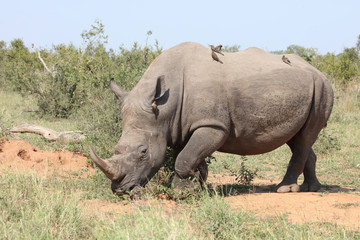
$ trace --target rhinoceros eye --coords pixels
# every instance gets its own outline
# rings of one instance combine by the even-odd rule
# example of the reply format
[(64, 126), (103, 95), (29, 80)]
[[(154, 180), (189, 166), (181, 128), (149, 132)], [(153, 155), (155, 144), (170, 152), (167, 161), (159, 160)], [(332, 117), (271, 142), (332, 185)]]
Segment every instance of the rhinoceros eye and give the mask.
[(145, 157), (147, 155), (148, 149), (146, 146), (140, 146), (139, 148), (139, 152), (141, 156), (141, 157)]

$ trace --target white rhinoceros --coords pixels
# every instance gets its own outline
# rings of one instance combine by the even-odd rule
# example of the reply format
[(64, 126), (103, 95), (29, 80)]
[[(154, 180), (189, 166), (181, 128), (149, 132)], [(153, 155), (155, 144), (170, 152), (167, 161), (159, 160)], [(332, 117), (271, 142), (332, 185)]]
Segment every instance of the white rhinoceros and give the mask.
[[(136, 186), (144, 186), (161, 167), (165, 157), (166, 147), (170, 146), (179, 150), (176, 158), (174, 184), (178, 186), (181, 179), (190, 182), (199, 168), (202, 182), (206, 180), (207, 168), (204, 159), (215, 151), (244, 155), (262, 154), (273, 150), (287, 143), (293, 153), (283, 180), (277, 187), (277, 192), (317, 191), (321, 186), (315, 174), (316, 156), (312, 148), (321, 129), (325, 127), (333, 106), (333, 93), (331, 85), (324, 75), (301, 58), (295, 55), (287, 55), (292, 65), (282, 62), (282, 56), (271, 54), (257, 48), (252, 48), (236, 53), (226, 53), (220, 57), (223, 64), (212, 60), (210, 49), (197, 43), (187, 42), (168, 49), (155, 59), (133, 90), (129, 92), (122, 91), (112, 80), (109, 86), (122, 102), (122, 135), (115, 149), (114, 155), (109, 159), (103, 160), (90, 149), (91, 156), (96, 165), (112, 180), (112, 190), (119, 194), (131, 190)], [(304, 173), (304, 182), (300, 187), (296, 184), (300, 173)]]

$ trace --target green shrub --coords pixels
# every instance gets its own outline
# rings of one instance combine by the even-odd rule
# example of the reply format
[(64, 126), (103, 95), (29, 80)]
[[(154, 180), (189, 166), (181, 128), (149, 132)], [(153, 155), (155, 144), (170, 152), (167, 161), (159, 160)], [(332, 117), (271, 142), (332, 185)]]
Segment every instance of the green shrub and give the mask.
[(250, 185), (253, 180), (257, 175), (257, 169), (253, 170), (248, 168), (245, 164), (246, 161), (248, 160), (246, 156), (241, 156), (242, 160), (240, 166), (240, 168), (235, 170), (230, 170), (232, 171), (232, 175), (236, 176), (235, 180), (239, 183), (245, 185)]
[(37, 61), (35, 53), (31, 53), (24, 43), (22, 39), (15, 39), (10, 42), (10, 46), (6, 49), (2, 49), (3, 54), (2, 61), (2, 78), (3, 76), (2, 85), (7, 89), (18, 91), (24, 94), (32, 93), (31, 91), (35, 75), (41, 70), (41, 63)]
[[(32, 94), (37, 100), (37, 104), (39, 108), (39, 112), (42, 116), (46, 115), (59, 118), (67, 118), (72, 115), (77, 114), (78, 110), (93, 103), (90, 98), (93, 96), (94, 92), (104, 92), (108, 87), (109, 80), (114, 77), (121, 87), (127, 90), (132, 89), (139, 80), (151, 62), (160, 54), (162, 50), (159, 46), (157, 40), (154, 47), (150, 46), (142, 47), (138, 44), (134, 43), (133, 48), (128, 50), (120, 46), (120, 52), (118, 53), (111, 49), (106, 50), (107, 37), (104, 33), (104, 26), (98, 19), (93, 26), (92, 24), (90, 30), (84, 31), (81, 35), (83, 39), (83, 48), (78, 48), (71, 44), (70, 45), (60, 44), (55, 46), (50, 50), (45, 50), (34, 48), (35, 51), (30, 52), (21, 39), (14, 39), (7, 48), (5, 42), (0, 42), (0, 85), (8, 87), (25, 95)], [(148, 36), (152, 33), (149, 31)]]

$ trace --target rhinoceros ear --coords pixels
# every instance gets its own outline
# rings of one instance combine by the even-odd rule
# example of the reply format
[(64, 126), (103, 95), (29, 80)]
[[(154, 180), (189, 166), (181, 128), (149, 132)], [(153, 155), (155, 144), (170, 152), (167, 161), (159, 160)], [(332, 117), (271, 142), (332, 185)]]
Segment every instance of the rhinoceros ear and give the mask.
[(154, 98), (154, 102), (155, 101), (161, 98), (166, 92), (167, 91), (165, 81), (165, 77), (166, 76), (162, 75), (158, 77), (157, 81), (156, 90)]
[(148, 96), (144, 99), (144, 109), (151, 109), (154, 114), (156, 119), (158, 114), (159, 114), (158, 107), (159, 103), (161, 105), (165, 103), (168, 95), (169, 89), (166, 89), (165, 79), (165, 75), (162, 75), (157, 78), (156, 83), (156, 87), (155, 87), (150, 91)]
[(109, 86), (110, 88), (114, 93), (118, 99), (122, 102), (128, 94), (129, 93), (123, 90), (115, 83), (114, 78), (112, 78), (109, 83)]

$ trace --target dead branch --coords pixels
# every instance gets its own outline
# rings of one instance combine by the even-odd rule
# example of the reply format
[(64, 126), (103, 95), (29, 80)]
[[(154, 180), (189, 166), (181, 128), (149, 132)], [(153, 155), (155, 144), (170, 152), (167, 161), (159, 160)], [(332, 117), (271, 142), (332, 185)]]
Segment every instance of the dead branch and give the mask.
[(42, 58), (40, 54), (40, 51), (36, 48), (34, 44), (32, 42), (32, 49), (33, 47), (38, 54), (38, 57), (44, 66), (47, 71), (48, 71), (54, 78), (56, 74), (55, 67), (54, 65), (54, 71), (51, 71), (47, 66), (45, 62)]
[(85, 135), (80, 131), (68, 131), (58, 132), (54, 130), (47, 128), (35, 125), (33, 125), (26, 123), (21, 124), (23, 125), (13, 127), (7, 130), (6, 132), (11, 133), (33, 133), (38, 134), (42, 136), (49, 141), (73, 142), (79, 142), (85, 139)]

